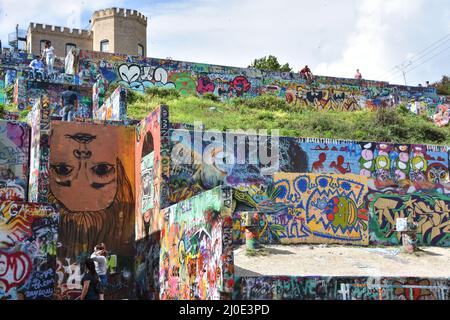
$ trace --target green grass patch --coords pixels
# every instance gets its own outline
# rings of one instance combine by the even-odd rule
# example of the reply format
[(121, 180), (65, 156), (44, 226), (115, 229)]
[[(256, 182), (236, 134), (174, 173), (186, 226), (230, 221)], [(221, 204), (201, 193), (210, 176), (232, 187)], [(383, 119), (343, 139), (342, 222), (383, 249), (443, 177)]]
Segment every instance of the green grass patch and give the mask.
[(393, 110), (382, 109), (376, 112), (372, 112), (365, 110), (353, 112), (320, 111), (313, 108), (301, 108), (269, 95), (246, 100), (235, 98), (223, 103), (209, 94), (203, 97), (193, 96), (181, 96), (173, 89), (151, 88), (144, 94), (133, 92), (129, 98), (128, 113), (130, 118), (137, 119), (142, 119), (155, 109), (159, 104), (167, 104), (170, 109), (170, 121), (174, 123), (183, 123), (192, 124), (196, 121), (201, 121), (205, 128), (218, 130), (237, 129), (247, 130), (252, 129), (279, 129), (282, 136), (338, 139), (364, 141), (373, 141), (398, 143), (450, 145), (450, 127), (439, 128), (434, 125), (431, 120), (423, 116), (418, 116), (410, 112), (403, 106)]

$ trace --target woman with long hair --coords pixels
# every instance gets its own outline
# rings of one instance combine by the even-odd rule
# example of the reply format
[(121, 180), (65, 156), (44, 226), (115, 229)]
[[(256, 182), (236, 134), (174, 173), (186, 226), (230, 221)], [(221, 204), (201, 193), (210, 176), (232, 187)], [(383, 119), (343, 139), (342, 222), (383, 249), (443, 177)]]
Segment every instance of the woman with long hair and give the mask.
[(88, 257), (85, 262), (86, 271), (82, 278), (81, 282), (83, 287), (82, 288), (82, 292), (79, 300), (104, 300), (103, 290), (102, 289), (100, 280), (95, 268), (95, 264), (93, 260)]

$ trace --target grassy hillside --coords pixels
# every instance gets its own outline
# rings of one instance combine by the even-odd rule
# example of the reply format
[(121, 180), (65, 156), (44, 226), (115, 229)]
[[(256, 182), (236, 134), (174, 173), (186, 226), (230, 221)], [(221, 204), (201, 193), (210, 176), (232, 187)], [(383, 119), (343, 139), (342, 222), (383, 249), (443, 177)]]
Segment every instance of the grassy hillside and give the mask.
[(181, 97), (175, 90), (159, 89), (150, 89), (145, 94), (133, 93), (129, 95), (128, 113), (130, 118), (139, 119), (143, 118), (160, 104), (167, 104), (170, 108), (170, 121), (191, 124), (195, 121), (201, 121), (207, 129), (217, 129), (221, 130), (232, 129), (279, 129), (282, 136), (343, 139), (403, 143), (417, 143), (450, 145), (450, 127), (438, 128), (428, 119), (424, 116), (417, 116), (401, 106), (395, 110), (381, 110), (377, 112), (362, 111), (354, 112), (339, 112), (319, 111), (313, 108), (303, 109), (290, 105), (283, 101), (271, 96), (263, 96), (248, 100), (233, 99), (225, 103), (218, 101), (217, 97), (211, 95), (201, 98), (195, 96)]

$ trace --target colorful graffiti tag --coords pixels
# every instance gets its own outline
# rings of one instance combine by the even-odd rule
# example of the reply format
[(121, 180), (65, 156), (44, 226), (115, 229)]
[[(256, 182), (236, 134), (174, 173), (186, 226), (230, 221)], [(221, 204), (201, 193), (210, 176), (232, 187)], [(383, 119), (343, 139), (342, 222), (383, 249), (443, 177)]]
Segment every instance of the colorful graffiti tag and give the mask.
[(233, 294), (233, 299), (240, 300), (446, 300), (450, 299), (449, 279), (394, 278), (338, 277), (237, 277)]
[(1, 202), (0, 207), (0, 299), (12, 300), (27, 299), (52, 299), (55, 285), (56, 255), (59, 215), (52, 206), (41, 204), (25, 204), (13, 202)]
[(371, 243), (389, 245), (401, 245), (400, 233), (395, 231), (396, 219), (401, 218), (408, 218), (417, 223), (418, 223), (417, 238), (419, 244), (446, 247), (450, 247), (450, 199), (447, 195), (414, 193), (406, 195), (376, 193), (369, 196), (371, 217), (370, 222), (370, 233)]
[(0, 121), (0, 201), (24, 201), (27, 199), (28, 181), (28, 170), (30, 140), (30, 128), (24, 123), (9, 121)]
[(97, 109), (93, 109), (93, 118), (99, 120), (108, 120), (117, 121), (126, 120), (127, 116), (126, 109), (126, 90), (119, 86), (111, 95), (110, 97), (105, 100), (104, 104)]
[(143, 92), (146, 88), (153, 87), (174, 88), (183, 95), (211, 93), (224, 99), (235, 97), (247, 98), (267, 94), (276, 96), (300, 107), (311, 106), (323, 110), (332, 110), (353, 111), (365, 108), (372, 110), (382, 107), (391, 107), (402, 102), (408, 102), (412, 99), (417, 100), (433, 113), (438, 103), (438, 97), (434, 88), (421, 88), (389, 85), (385, 82), (367, 81), (359, 82), (353, 79), (345, 79), (316, 76), (314, 83), (308, 83), (298, 73), (282, 73), (270, 72), (254, 69), (247, 69), (151, 58), (133, 57), (122, 55), (80, 51), (79, 56), (80, 63), (78, 76), (81, 82), (92, 85), (94, 80), (99, 74), (110, 83), (118, 83), (130, 89)]
[[(232, 283), (224, 283), (224, 275), (230, 273), (230, 253), (227, 248), (231, 243), (231, 220), (228, 203), (224, 200), (221, 188), (217, 188), (163, 210), (164, 221), (161, 231), (160, 276), (160, 299), (205, 300), (215, 300), (220, 299), (221, 293), (227, 287), (232, 289)], [(224, 237), (224, 217), (228, 217), (225, 223), (227, 236)], [(224, 246), (224, 238), (227, 238)], [(227, 282), (233, 279), (225, 279)]]

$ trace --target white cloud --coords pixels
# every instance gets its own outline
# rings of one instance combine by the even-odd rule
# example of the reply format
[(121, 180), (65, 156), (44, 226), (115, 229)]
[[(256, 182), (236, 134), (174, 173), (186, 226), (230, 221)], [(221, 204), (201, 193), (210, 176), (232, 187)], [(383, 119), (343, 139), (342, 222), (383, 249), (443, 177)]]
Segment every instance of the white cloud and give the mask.
[[(360, 68), (365, 78), (376, 78), (392, 67), (418, 52), (450, 31), (450, 6), (448, 0), (247, 0), (211, 0), (127, 1), (99, 0), (95, 1), (65, 0), (62, 6), (60, 0), (35, 1), (0, 0), (0, 37), (5, 40), (7, 33), (13, 31), (16, 23), (26, 26), (32, 21), (76, 27), (84, 27), (89, 23), (80, 18), (96, 9), (113, 6), (133, 7), (149, 16), (149, 43), (148, 54), (153, 57), (170, 57), (181, 60), (246, 67), (254, 59), (270, 54), (276, 55), (282, 63), (289, 62), (296, 70), (306, 64), (310, 65), (315, 73), (334, 76), (352, 77), (356, 68)], [(449, 51), (439, 56), (408, 74), (408, 82), (413, 85), (426, 80), (438, 80), (441, 75), (450, 71)], [(396, 76), (386, 80), (401, 83), (403, 78)]]
[[(297, 69), (305, 64), (312, 66), (314, 73), (333, 76), (353, 77), (356, 68), (360, 68), (366, 78), (377, 79), (392, 67), (418, 52), (450, 31), (449, 15), (450, 7), (448, 0), (338, 0), (303, 0), (245, 0), (211, 1), (194, 0), (178, 5), (173, 3), (144, 9), (150, 17), (149, 52), (150, 56), (165, 57), (169, 56), (175, 59), (241, 66), (246, 66), (255, 58), (270, 54), (278, 55), (280, 62), (288, 62)], [(442, 54), (421, 67), (408, 74), (408, 84), (415, 84), (429, 80), (438, 80), (442, 74), (450, 70), (450, 59), (445, 60), (446, 55)], [(400, 72), (397, 76), (380, 79), (398, 83), (403, 82)]]
[(6, 42), (8, 33), (14, 32), (17, 23), (21, 29), (27, 29), (30, 22), (42, 23), (50, 25), (65, 26), (73, 28), (84, 28), (88, 25), (88, 21), (82, 21), (81, 16), (84, 11), (92, 12), (98, 9), (112, 6), (116, 4), (122, 4), (126, 1), (100, 0), (91, 1), (85, 0), (22, 0), (0, 0), (0, 38)]
[[(350, 76), (358, 66), (367, 78), (376, 78), (398, 83), (403, 83), (402, 72), (390, 72), (393, 67), (410, 58), (444, 35), (450, 32), (448, 21), (439, 19), (449, 8), (447, 1), (401, 0), (382, 1), (376, 0), (362, 0), (359, 8), (358, 17), (354, 30), (350, 35), (338, 60), (321, 63), (316, 70), (321, 73)], [(444, 53), (423, 66), (407, 74), (408, 84), (416, 84), (432, 78), (436, 80), (441, 74), (450, 69), (450, 62), (443, 63)], [(411, 69), (440, 51), (439, 50), (429, 54), (407, 69)], [(445, 44), (440, 49), (445, 49)], [(450, 40), (446, 45), (450, 45)], [(443, 70), (444, 65), (447, 69)]]

